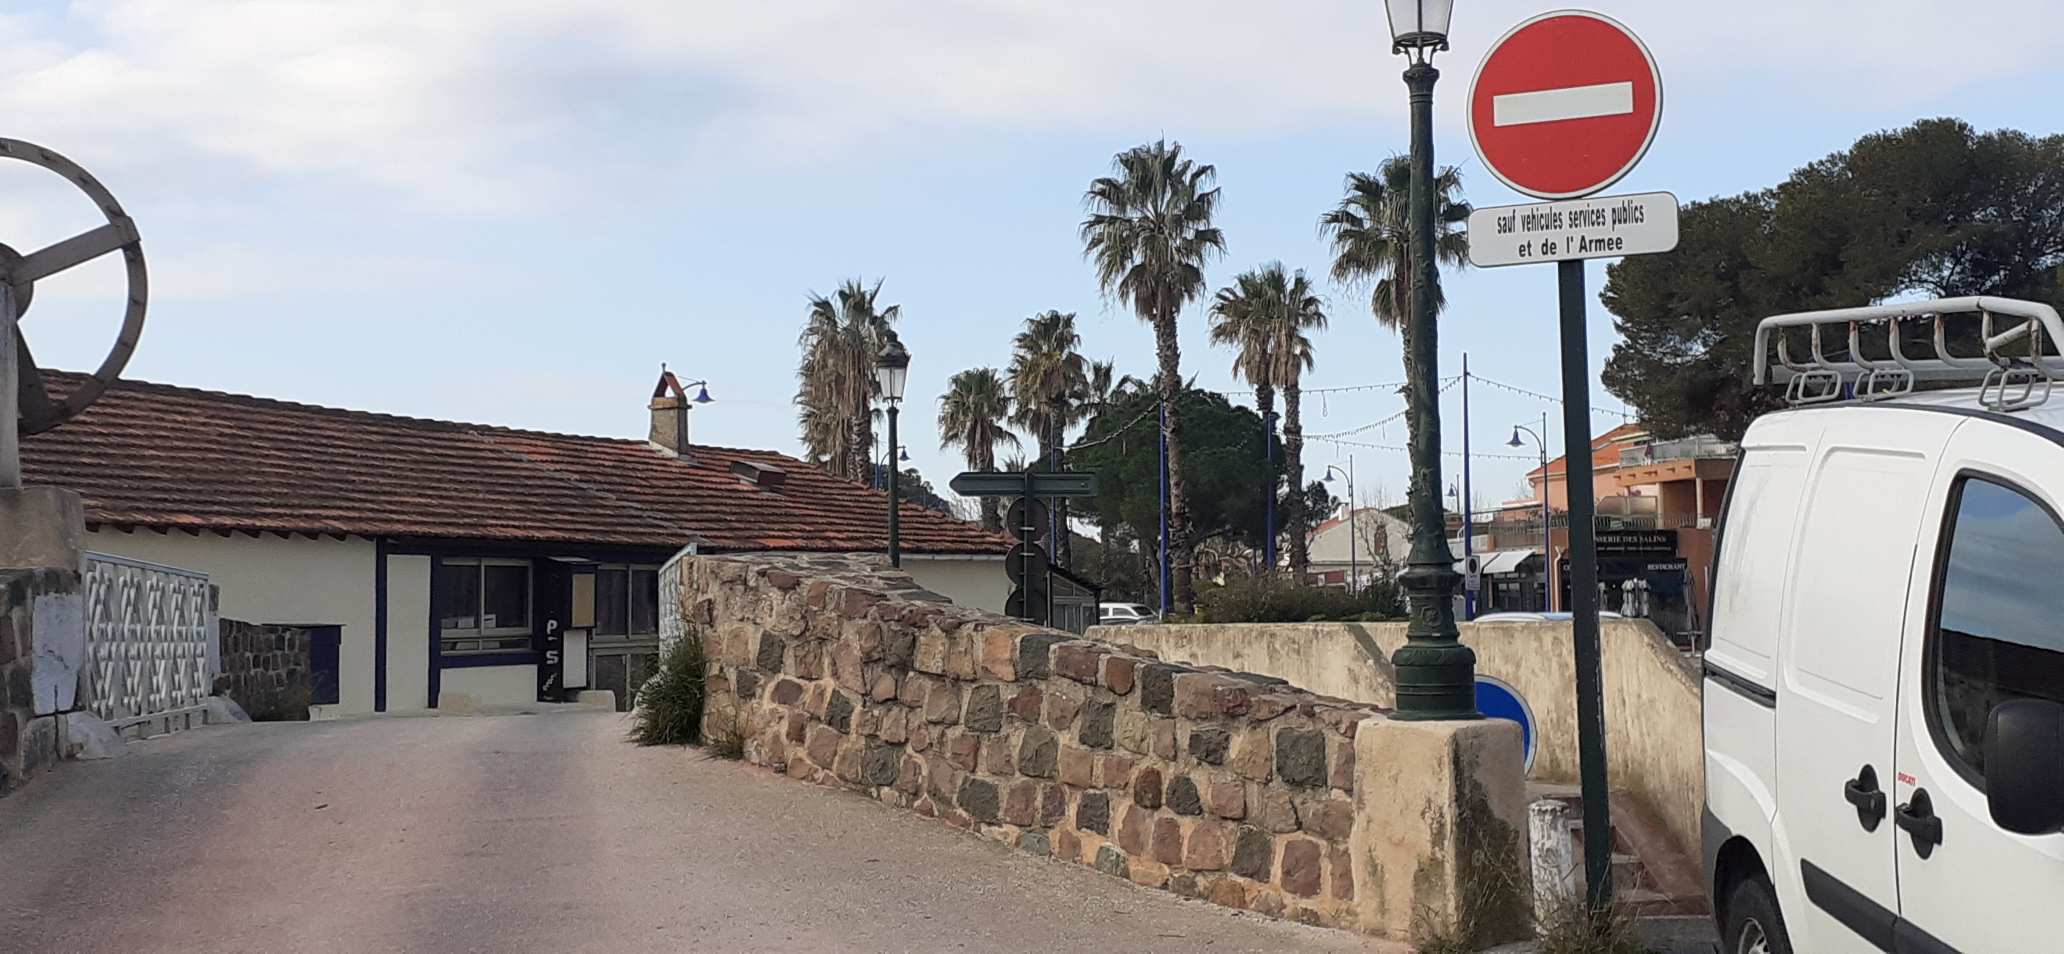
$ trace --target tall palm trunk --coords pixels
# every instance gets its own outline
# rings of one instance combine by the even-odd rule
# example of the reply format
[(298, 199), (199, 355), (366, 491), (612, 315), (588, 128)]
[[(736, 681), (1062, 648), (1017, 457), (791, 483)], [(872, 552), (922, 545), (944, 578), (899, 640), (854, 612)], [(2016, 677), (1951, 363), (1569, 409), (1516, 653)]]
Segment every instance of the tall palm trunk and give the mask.
[[(1069, 526), (1069, 514), (1067, 498), (1057, 498), (1055, 502), (1055, 538), (1052, 544), (1055, 561), (1064, 568), (1072, 572), (1076, 569), (1072, 560), (1072, 536)], [(1049, 469), (1058, 472), (1066, 469), (1063, 457), (1065, 442), (1065, 424), (1061, 407), (1056, 403), (1049, 418), (1049, 428), (1052, 434), (1051, 447), (1046, 454)]]
[(871, 408), (867, 402), (863, 401), (854, 416), (852, 424), (853, 442), (847, 465), (849, 478), (863, 482), (872, 483), (872, 457), (870, 416)]
[[(982, 497), (977, 499), (981, 523), (984, 530), (994, 533), (1003, 531), (1003, 516), (997, 498)], [(977, 459), (970, 462), (972, 469), (980, 471), (993, 471), (995, 467), (993, 447), (984, 447), (979, 450)]]
[(1176, 322), (1176, 308), (1163, 305), (1162, 313), (1154, 322), (1158, 371), (1157, 386), (1168, 413), (1163, 433), (1167, 448), (1169, 549), (1171, 566), (1173, 606), (1174, 612), (1188, 614), (1194, 599), (1193, 560), (1183, 471), (1179, 397), (1181, 392), (1180, 353)]
[(1289, 562), (1293, 578), (1300, 582), (1304, 581), (1309, 564), (1307, 516), (1305, 512), (1304, 470), (1301, 458), (1303, 439), (1301, 424), (1301, 386), (1294, 380), (1287, 383), (1284, 390), (1285, 417), (1283, 430), (1288, 489)]
[[(1275, 440), (1275, 430), (1271, 420), (1274, 411), (1276, 391), (1273, 384), (1265, 379), (1255, 382), (1255, 390), (1257, 405), (1261, 413), (1265, 428), (1264, 459), (1270, 461), (1264, 480), (1267, 487), (1265, 505), (1274, 508), (1278, 502), (1276, 473), (1272, 449), (1266, 444)], [(1263, 572), (1273, 574), (1277, 568), (1273, 564), (1263, 567)], [(1279, 536), (1282, 530), (1282, 525), (1277, 524), (1274, 529)], [(1268, 553), (1265, 545), (1263, 552)]]

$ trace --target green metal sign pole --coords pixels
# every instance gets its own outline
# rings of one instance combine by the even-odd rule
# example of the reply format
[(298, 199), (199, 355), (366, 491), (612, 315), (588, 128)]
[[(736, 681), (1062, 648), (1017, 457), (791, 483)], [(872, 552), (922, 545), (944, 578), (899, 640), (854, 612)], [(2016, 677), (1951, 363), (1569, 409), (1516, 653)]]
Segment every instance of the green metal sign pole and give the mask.
[(1611, 865), (1612, 844), (1604, 727), (1598, 606), (1593, 465), (1589, 438), (1591, 434), (1584, 264), (1582, 260), (1562, 260), (1558, 265), (1567, 502), (1568, 506), (1569, 600), (1573, 630), (1587, 899), (1595, 910), (1609, 903), (1613, 893)]

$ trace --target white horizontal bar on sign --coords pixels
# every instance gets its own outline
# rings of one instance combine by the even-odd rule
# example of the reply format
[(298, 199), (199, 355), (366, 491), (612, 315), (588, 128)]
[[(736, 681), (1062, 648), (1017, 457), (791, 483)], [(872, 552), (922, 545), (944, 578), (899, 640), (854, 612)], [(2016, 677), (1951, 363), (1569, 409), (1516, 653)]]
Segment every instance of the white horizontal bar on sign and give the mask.
[(1634, 108), (1633, 82), (1615, 82), (1499, 95), (1493, 97), (1493, 125), (1500, 127), (1631, 114)]

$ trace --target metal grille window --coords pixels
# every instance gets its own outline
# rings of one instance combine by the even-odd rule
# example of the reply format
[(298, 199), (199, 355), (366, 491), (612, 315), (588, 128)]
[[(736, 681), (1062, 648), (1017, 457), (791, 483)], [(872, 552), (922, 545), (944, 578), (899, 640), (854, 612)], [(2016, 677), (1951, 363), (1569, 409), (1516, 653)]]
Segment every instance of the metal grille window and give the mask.
[(624, 638), (657, 636), (658, 631), (658, 567), (643, 565), (605, 565), (597, 568), (595, 592), (595, 636)]
[(532, 575), (530, 561), (486, 558), (445, 558), (442, 563), (435, 602), (440, 623), (443, 654), (515, 651), (531, 649)]

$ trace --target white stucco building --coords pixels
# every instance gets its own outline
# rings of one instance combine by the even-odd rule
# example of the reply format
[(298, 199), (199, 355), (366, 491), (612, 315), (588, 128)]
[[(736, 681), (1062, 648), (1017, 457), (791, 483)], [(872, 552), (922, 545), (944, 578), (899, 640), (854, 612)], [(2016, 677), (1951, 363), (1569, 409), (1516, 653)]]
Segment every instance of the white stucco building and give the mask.
[[(368, 413), (139, 382), (120, 382), (68, 426), (23, 441), (27, 481), (73, 488), (84, 497), (90, 550), (204, 571), (220, 590), (220, 616), (253, 622), (303, 625), (334, 641), (334, 672), (316, 672), (317, 702), (343, 714), (434, 708), (443, 699), (494, 705), (556, 699), (583, 687), (615, 688), (624, 699), (654, 663), (658, 628), (657, 567), (686, 546), (702, 552), (885, 552), (887, 496), (775, 452), (688, 445), (685, 404), (668, 376), (654, 392), (650, 441), (564, 435)], [(965, 604), (1001, 611), (1008, 588), (1001, 561), (1010, 541), (943, 514), (905, 503), (900, 521), (905, 566), (922, 585)], [(50, 374), (60, 387), (75, 376)]]

